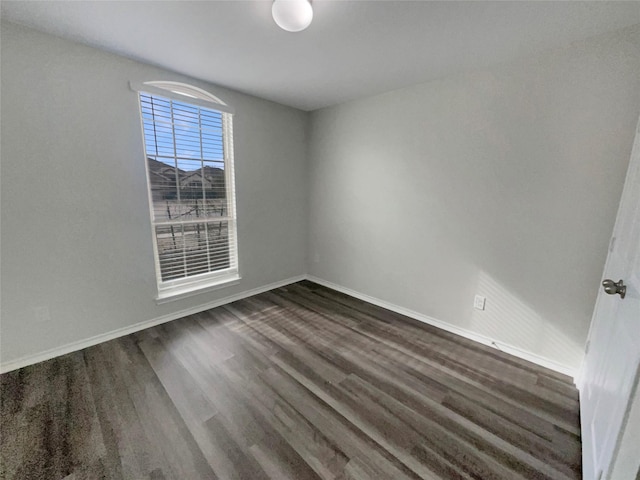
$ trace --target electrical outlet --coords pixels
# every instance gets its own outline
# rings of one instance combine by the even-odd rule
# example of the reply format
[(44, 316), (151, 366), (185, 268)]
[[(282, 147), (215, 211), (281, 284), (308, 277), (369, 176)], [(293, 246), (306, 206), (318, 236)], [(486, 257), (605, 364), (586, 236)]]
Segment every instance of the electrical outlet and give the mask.
[(480, 310), (484, 310), (485, 308), (486, 297), (478, 295), (476, 295), (474, 301), (474, 308)]
[(44, 323), (50, 321), (50, 315), (49, 308), (46, 306), (40, 306), (38, 307), (34, 307), (33, 309), (35, 320), (36, 322), (40, 323)]

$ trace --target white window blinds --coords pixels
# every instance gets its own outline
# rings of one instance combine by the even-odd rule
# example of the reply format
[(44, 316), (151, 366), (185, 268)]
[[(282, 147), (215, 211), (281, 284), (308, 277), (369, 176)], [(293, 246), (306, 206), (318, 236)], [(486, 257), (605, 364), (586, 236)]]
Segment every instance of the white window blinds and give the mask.
[(159, 294), (180, 292), (190, 287), (199, 288), (237, 278), (238, 272), (233, 164), (231, 114), (216, 109), (214, 103), (208, 108), (189, 102), (189, 95), (183, 100), (145, 92), (144, 88), (139, 94), (146, 158)]

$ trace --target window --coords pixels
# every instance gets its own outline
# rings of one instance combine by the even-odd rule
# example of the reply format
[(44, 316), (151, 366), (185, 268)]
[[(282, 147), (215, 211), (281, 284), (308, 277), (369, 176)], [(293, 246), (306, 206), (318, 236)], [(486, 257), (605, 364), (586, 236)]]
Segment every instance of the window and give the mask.
[(145, 153), (159, 299), (185, 294), (204, 288), (222, 285), (239, 279), (236, 231), (231, 110), (217, 98), (202, 90), (183, 84), (171, 82), (148, 82), (141, 85), (131, 85), (139, 94)]

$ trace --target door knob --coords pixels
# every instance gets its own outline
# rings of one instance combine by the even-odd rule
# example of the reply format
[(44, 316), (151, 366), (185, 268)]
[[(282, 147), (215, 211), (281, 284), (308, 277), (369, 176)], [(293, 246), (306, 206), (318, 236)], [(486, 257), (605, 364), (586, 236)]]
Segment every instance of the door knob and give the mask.
[(602, 283), (605, 293), (612, 295), (619, 294), (622, 299), (625, 297), (626, 291), (626, 287), (623, 283), (623, 280), (619, 280), (617, 283), (610, 279), (605, 279)]

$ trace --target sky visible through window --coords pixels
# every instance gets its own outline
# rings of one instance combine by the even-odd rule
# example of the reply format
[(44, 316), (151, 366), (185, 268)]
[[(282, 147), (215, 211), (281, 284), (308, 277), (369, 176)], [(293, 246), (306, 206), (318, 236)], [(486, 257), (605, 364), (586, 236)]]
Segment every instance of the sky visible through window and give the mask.
[(223, 132), (221, 112), (204, 108), (187, 103), (142, 93), (140, 96), (146, 152), (148, 157), (184, 171), (194, 171), (208, 166), (224, 170)]

